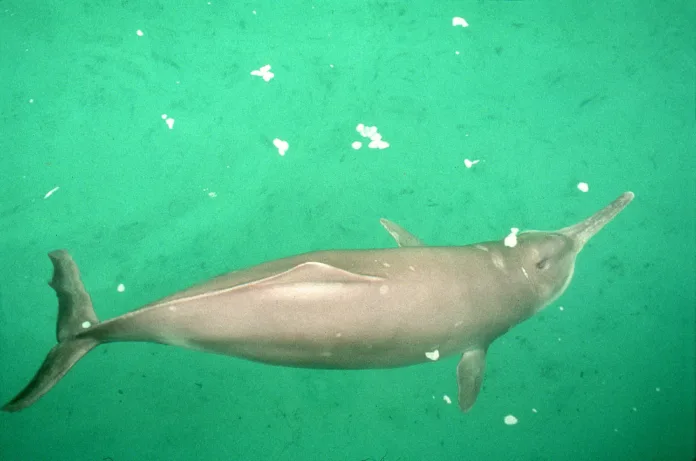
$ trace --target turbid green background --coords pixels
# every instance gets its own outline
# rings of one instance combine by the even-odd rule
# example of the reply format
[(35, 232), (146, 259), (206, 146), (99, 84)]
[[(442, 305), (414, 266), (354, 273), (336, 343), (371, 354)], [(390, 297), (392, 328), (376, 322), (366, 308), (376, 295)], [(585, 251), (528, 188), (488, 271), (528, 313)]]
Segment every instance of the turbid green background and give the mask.
[[(696, 141), (694, 74), (696, 2), (682, 1), (273, 2), (4, 0), (0, 6), (0, 398), (5, 401), (26, 384), (54, 342), (56, 300), (46, 283), (52, 272), (45, 252), (66, 247), (75, 256), (101, 319), (110, 318), (213, 275), (274, 258), (315, 249), (394, 246), (377, 221), (388, 216), (431, 244), (463, 244), (504, 237), (512, 226), (546, 230), (571, 224), (599, 209), (625, 190), (634, 190), (637, 198), (579, 257), (574, 281), (562, 299), (491, 346), (484, 389), (474, 409), (464, 416), (442, 396), (456, 397), (455, 357), (408, 369), (341, 372), (281, 368), (152, 344), (111, 344), (89, 354), (41, 402), (19, 414), (0, 414), (0, 457), (3, 461), (256, 460), (692, 460), (694, 453), (694, 280)], [(351, 149), (357, 123), (376, 125), (391, 146), (386, 150)], [(271, 63), (275, 78), (267, 83), (249, 72)], [(276, 137), (289, 141), (290, 151), (280, 157), (271, 143)], [(453, 16), (467, 18), (470, 28), (452, 27)], [(161, 118), (163, 112), (177, 120), (171, 131)], [(575, 189), (579, 180), (590, 183), (588, 194)], [(464, 158), (482, 160), (473, 169), (464, 167)], [(503, 424), (508, 413), (520, 419), (516, 426)]]

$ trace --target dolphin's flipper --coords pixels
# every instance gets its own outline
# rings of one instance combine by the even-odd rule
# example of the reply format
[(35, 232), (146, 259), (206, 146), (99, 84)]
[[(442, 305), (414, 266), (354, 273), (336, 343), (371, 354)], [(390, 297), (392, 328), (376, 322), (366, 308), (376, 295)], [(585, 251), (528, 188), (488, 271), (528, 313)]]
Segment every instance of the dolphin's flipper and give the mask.
[(18, 411), (32, 404), (52, 388), (69, 370), (76, 362), (100, 342), (90, 336), (87, 330), (98, 322), (92, 306), (91, 300), (80, 279), (78, 268), (68, 253), (62, 250), (48, 253), (54, 267), (53, 279), (48, 283), (56, 292), (59, 304), (57, 326), (57, 336), (58, 344), (51, 349), (41, 366), (27, 386), (9, 402), (2, 407), (3, 411), (11, 412)]
[(465, 352), (458, 364), (457, 369), (458, 393), (458, 399), (460, 408), (463, 412), (467, 412), (474, 404), (481, 387), (485, 366), (485, 361), (486, 351), (483, 349), (473, 349)]
[(399, 247), (410, 247), (425, 246), (425, 244), (418, 238), (397, 224), (385, 218), (381, 218), (380, 223), (395, 240)]

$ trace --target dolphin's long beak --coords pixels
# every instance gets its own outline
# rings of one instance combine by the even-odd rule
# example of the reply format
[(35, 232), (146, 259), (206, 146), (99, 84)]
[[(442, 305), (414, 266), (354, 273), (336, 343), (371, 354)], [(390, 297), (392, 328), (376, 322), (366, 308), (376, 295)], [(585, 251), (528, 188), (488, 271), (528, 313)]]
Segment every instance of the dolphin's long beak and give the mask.
[(581, 250), (588, 240), (592, 237), (617, 215), (634, 199), (634, 192), (625, 192), (620, 196), (608, 205), (588, 218), (574, 225), (559, 230), (558, 233), (562, 234), (574, 240), (577, 253)]

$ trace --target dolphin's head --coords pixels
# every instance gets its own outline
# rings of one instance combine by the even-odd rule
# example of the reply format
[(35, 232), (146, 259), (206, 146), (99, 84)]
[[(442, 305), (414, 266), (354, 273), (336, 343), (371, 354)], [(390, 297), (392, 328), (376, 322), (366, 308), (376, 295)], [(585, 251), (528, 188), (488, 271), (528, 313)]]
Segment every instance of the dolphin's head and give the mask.
[(518, 247), (521, 254), (521, 262), (525, 274), (544, 306), (553, 301), (563, 293), (572, 278), (576, 257), (588, 240), (600, 230), (630, 203), (634, 196), (633, 192), (626, 192), (604, 208), (588, 218), (574, 225), (552, 232), (529, 231), (521, 233), (518, 238)]
[(551, 302), (563, 293), (572, 278), (576, 257), (578, 252), (572, 239), (562, 234), (553, 232), (528, 231), (520, 234), (517, 243), (521, 256), (521, 264), (527, 277), (538, 297), (545, 305)]

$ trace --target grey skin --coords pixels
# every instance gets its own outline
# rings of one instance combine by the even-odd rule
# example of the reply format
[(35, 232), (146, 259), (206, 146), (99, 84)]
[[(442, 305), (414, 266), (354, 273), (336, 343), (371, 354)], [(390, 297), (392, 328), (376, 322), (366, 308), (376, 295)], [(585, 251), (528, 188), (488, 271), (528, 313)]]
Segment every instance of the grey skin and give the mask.
[(516, 246), (508, 246), (501, 240), (454, 247), (425, 247), (418, 239), (399, 226), (385, 219), (380, 221), (400, 247), (391, 249), (317, 251), (277, 260), (223, 275), (112, 319), (99, 323), (79, 275), (78, 267), (67, 252), (60, 249), (49, 254), (55, 270), (50, 284), (58, 296), (57, 345), (51, 350), (35, 376), (21, 392), (1, 409), (10, 413), (28, 407), (53, 387), (82, 356), (99, 344), (120, 341), (148, 341), (234, 356), (277, 365), (316, 368), (353, 369), (398, 367), (427, 362), (454, 354), (462, 354), (457, 367), (458, 398), (461, 411), (468, 411), (474, 403), (481, 387), (487, 350), (491, 342), (559, 297), (571, 281), (577, 254), (590, 239), (634, 198), (633, 192), (626, 192), (600, 211), (578, 224), (553, 232), (530, 231), (518, 234)]

